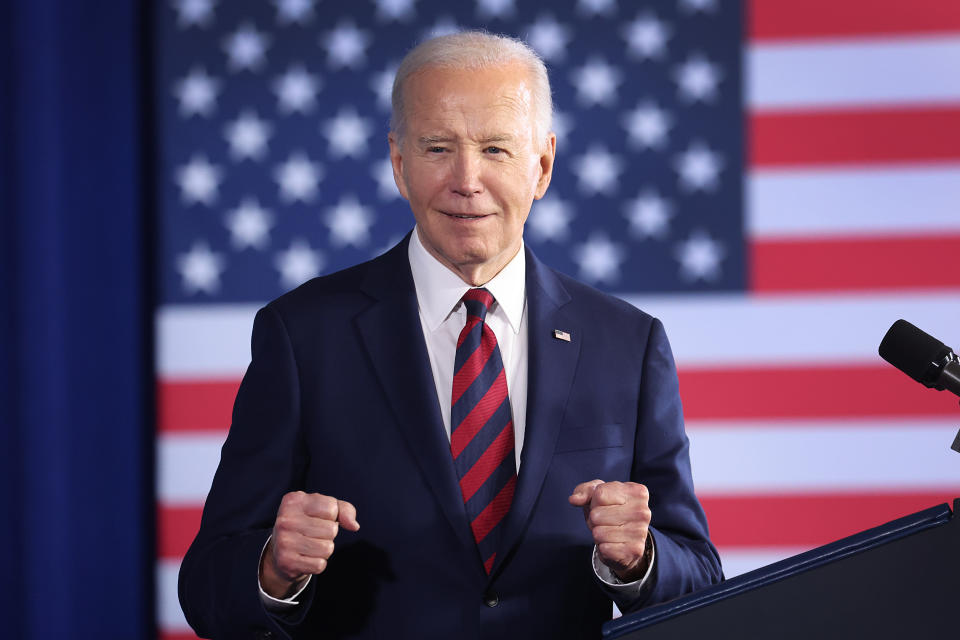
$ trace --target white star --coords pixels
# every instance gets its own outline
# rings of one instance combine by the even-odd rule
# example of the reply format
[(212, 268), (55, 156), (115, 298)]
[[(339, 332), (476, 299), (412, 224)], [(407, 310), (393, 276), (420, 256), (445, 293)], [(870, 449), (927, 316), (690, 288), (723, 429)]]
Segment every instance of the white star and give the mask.
[(235, 121), (228, 123), (225, 127), (225, 135), (229, 143), (231, 156), (238, 160), (246, 158), (261, 160), (267, 149), (267, 142), (271, 134), (272, 128), (266, 121), (260, 120), (254, 112), (245, 111)]
[(181, 189), (181, 198), (186, 204), (202, 203), (208, 206), (212, 205), (217, 199), (217, 192), (222, 172), (218, 167), (212, 164), (202, 155), (194, 155), (188, 163), (176, 170), (176, 179)]
[(389, 156), (387, 158), (374, 163), (372, 166), (371, 173), (378, 186), (378, 196), (383, 200), (392, 200), (401, 197), (396, 185), (391, 162)]
[(495, 18), (504, 19), (514, 14), (515, 11), (514, 0), (477, 0), (477, 14), (482, 18), (488, 19)]
[(335, 158), (350, 157), (359, 160), (367, 151), (367, 141), (372, 132), (372, 127), (366, 119), (359, 117), (355, 110), (349, 108), (340, 110), (335, 118), (328, 120), (321, 126), (321, 130), (328, 140), (330, 148), (330, 154)]
[(365, 51), (371, 40), (367, 32), (360, 30), (350, 21), (339, 23), (335, 29), (322, 37), (322, 44), (326, 47), (328, 55), (328, 65), (333, 68), (359, 68), (365, 62)]
[(573, 119), (566, 114), (555, 110), (552, 120), (552, 128), (557, 138), (557, 143), (560, 144), (566, 142), (568, 136), (573, 126)]
[(276, 253), (275, 266), (280, 272), (281, 285), (289, 289), (295, 287), (320, 274), (324, 264), (323, 253), (312, 249), (305, 240), (298, 238), (291, 241), (289, 249)]
[(220, 82), (206, 74), (205, 70), (200, 68), (191, 70), (187, 76), (176, 83), (175, 94), (179, 101), (179, 112), (184, 118), (197, 114), (209, 116), (216, 105), (216, 99), (219, 88)]
[(274, 0), (277, 10), (277, 20), (282, 24), (299, 24), (309, 22), (313, 16), (315, 0)]
[(622, 170), (622, 162), (619, 156), (609, 153), (605, 147), (593, 145), (585, 154), (573, 159), (572, 164), (573, 171), (578, 177), (578, 187), (584, 194), (589, 195), (600, 193), (611, 195), (617, 190), (619, 174)]
[(319, 164), (311, 162), (309, 158), (301, 152), (296, 152), (289, 157), (287, 161), (275, 168), (275, 178), (280, 186), (280, 193), (283, 200), (289, 202), (294, 201), (309, 202), (316, 198), (318, 182), (323, 178), (323, 170)]
[(269, 243), (269, 232), (272, 226), (273, 218), (271, 212), (261, 207), (255, 198), (245, 198), (237, 208), (227, 213), (225, 217), (225, 223), (231, 234), (231, 243), (235, 249), (240, 250), (250, 247), (263, 250)]
[(269, 40), (265, 34), (259, 32), (251, 25), (245, 25), (224, 40), (224, 48), (227, 52), (229, 60), (229, 65), (232, 70), (255, 70), (262, 66), (265, 60), (265, 53)]
[(711, 101), (717, 96), (717, 87), (723, 75), (719, 67), (713, 64), (701, 55), (696, 54), (691, 56), (675, 71), (674, 78), (678, 85), (680, 96), (686, 100), (693, 102), (700, 101)]
[(628, 133), (631, 142), (642, 149), (655, 148), (662, 148), (666, 141), (668, 132), (672, 124), (670, 114), (658, 107), (653, 103), (648, 101), (640, 104), (633, 110), (626, 113), (622, 122)]
[(613, 15), (616, 11), (616, 0), (578, 0), (577, 9), (581, 13), (588, 16), (601, 15)]
[(534, 203), (531, 213), (527, 221), (527, 226), (536, 240), (543, 241), (563, 241), (569, 234), (569, 225), (573, 218), (572, 208), (570, 204), (553, 196), (547, 196)]
[(665, 23), (659, 20), (651, 14), (646, 13), (624, 27), (621, 33), (628, 43), (628, 49), (632, 55), (643, 60), (662, 57), (665, 51), (666, 40), (670, 37), (670, 30)]
[(680, 275), (686, 280), (690, 281), (705, 280), (715, 280), (720, 274), (720, 263), (725, 255), (725, 251), (721, 244), (715, 241), (705, 232), (699, 230), (692, 233), (690, 237), (676, 246), (675, 257), (680, 263)]
[(527, 42), (546, 60), (559, 60), (564, 58), (567, 45), (571, 38), (570, 29), (560, 24), (550, 15), (539, 16), (537, 20), (528, 30)]
[(407, 21), (414, 16), (414, 0), (375, 0), (377, 7), (377, 17), (384, 21)]
[(584, 65), (573, 70), (572, 74), (572, 81), (576, 88), (579, 101), (589, 107), (598, 104), (612, 106), (616, 100), (616, 90), (621, 81), (621, 74), (617, 68), (610, 65), (601, 59), (593, 58)]
[(376, 95), (376, 100), (379, 107), (386, 110), (391, 109), (392, 90), (397, 67), (396, 63), (390, 63), (384, 70), (371, 74), (370, 87)]
[(460, 32), (462, 30), (453, 19), (448, 16), (446, 16), (437, 20), (425, 33), (424, 39), (433, 38)]
[(683, 9), (690, 13), (707, 12), (713, 12), (716, 8), (716, 0), (680, 0), (680, 4)]
[(173, 3), (178, 15), (178, 25), (182, 28), (193, 26), (207, 26), (210, 22), (215, 4), (213, 0), (175, 0)]
[(330, 228), (330, 240), (332, 245), (337, 246), (351, 245), (360, 249), (370, 241), (369, 228), (375, 220), (371, 208), (362, 206), (354, 196), (349, 195), (342, 198), (336, 206), (326, 210), (325, 223)]
[(714, 191), (718, 185), (718, 178), (724, 163), (722, 157), (718, 154), (713, 152), (703, 144), (698, 141), (689, 146), (687, 150), (676, 157), (674, 167), (679, 174), (680, 186), (687, 191)]
[(220, 288), (220, 276), (225, 267), (224, 260), (221, 254), (213, 253), (207, 244), (202, 242), (196, 242), (187, 253), (178, 255), (176, 259), (177, 267), (183, 280), (183, 289), (189, 294), (200, 292), (215, 294)]
[(293, 66), (275, 80), (273, 88), (278, 98), (280, 111), (286, 113), (296, 112), (305, 114), (311, 111), (315, 105), (317, 93), (322, 86), (319, 79), (305, 70), (300, 64)]
[(669, 221), (672, 216), (671, 205), (652, 189), (646, 189), (635, 198), (627, 201), (624, 208), (626, 217), (629, 221), (631, 233), (640, 238), (648, 238), (653, 237), (662, 238), (667, 234)]
[(624, 252), (620, 246), (610, 241), (604, 234), (592, 234), (586, 242), (575, 247), (573, 251), (574, 260), (578, 263), (580, 277), (586, 281), (592, 283), (604, 282), (610, 284), (614, 283), (619, 277), (620, 264), (624, 258)]

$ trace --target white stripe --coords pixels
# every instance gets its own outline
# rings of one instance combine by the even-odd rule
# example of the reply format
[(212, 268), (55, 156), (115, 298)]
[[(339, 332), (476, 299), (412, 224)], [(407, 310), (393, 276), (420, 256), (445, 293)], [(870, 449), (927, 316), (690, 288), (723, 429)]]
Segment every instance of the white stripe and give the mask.
[[(845, 294), (748, 296), (741, 294), (714, 294), (651, 296), (621, 294), (622, 298), (664, 321), (677, 362), (682, 366), (735, 366), (739, 364), (869, 362), (884, 366), (876, 350), (888, 327), (898, 318), (905, 318), (949, 345), (960, 348), (960, 291), (949, 290), (934, 293), (853, 295)], [(254, 307), (246, 305), (211, 307), (212, 313), (206, 316), (204, 308), (186, 310), (181, 307), (169, 307), (158, 314), (159, 372), (162, 378), (217, 377), (241, 378), (249, 360), (249, 337)], [(946, 258), (944, 268), (952, 268)]]
[(938, 231), (960, 231), (960, 165), (936, 166), (903, 166), (891, 168), (753, 170), (747, 176), (747, 230), (752, 238), (813, 237), (827, 234), (860, 235), (928, 233)]
[[(698, 493), (742, 494), (762, 491), (792, 493), (815, 491), (940, 489), (960, 486), (960, 464), (950, 446), (960, 424), (955, 420), (921, 418), (873, 419), (804, 421), (782, 420), (688, 420), (686, 429), (691, 442), (691, 461)], [(201, 505), (205, 499), (218, 463), (223, 436), (184, 434), (165, 434), (158, 439), (159, 465), (158, 499), (167, 506)]]
[[(694, 296), (622, 296), (628, 301), (663, 321), (679, 366), (724, 366), (776, 364), (863, 363), (887, 366), (877, 355), (878, 345), (894, 320), (903, 318), (949, 345), (960, 348), (960, 291), (943, 291), (938, 293), (857, 295), (850, 294), (751, 296), (736, 294), (703, 294)], [(957, 267), (944, 257), (944, 269)]]
[(691, 443), (691, 462), (697, 491), (701, 494), (754, 494), (760, 491), (773, 493), (836, 492), (864, 490), (933, 490), (960, 488), (960, 460), (950, 446), (958, 429), (958, 421), (911, 418), (876, 419), (801, 421), (708, 421), (690, 420), (686, 427)]
[(160, 376), (167, 378), (238, 376), (246, 369), (250, 359), (250, 339), (254, 316), (260, 305), (243, 305), (170, 306), (163, 307), (158, 311), (156, 319), (156, 338), (157, 370)]
[(168, 505), (199, 505), (203, 503), (209, 490), (220, 459), (220, 450), (226, 436), (226, 432), (220, 434), (161, 434), (157, 441), (157, 491), (158, 499)]
[(810, 549), (801, 547), (748, 547), (726, 548), (720, 547), (719, 551), (724, 575), (727, 579), (766, 566)]
[(764, 43), (751, 45), (746, 52), (746, 82), (747, 104), (754, 110), (786, 108), (841, 106), (874, 103), (896, 104), (913, 103), (942, 103), (960, 100), (960, 37), (954, 36), (913, 37), (822, 41), (799, 43)]
[(177, 585), (180, 560), (160, 559), (157, 564), (156, 571), (157, 605), (157, 620), (162, 631), (173, 632), (189, 631), (190, 629), (180, 606), (178, 598)]

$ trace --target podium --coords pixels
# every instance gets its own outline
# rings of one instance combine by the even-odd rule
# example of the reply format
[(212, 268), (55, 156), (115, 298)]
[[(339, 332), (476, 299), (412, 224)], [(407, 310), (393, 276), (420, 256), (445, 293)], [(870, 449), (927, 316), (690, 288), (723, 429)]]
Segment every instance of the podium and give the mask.
[(687, 638), (769, 638), (807, 640), (811, 638), (924, 638), (960, 636), (960, 517), (953, 517), (960, 503), (957, 498), (952, 512), (947, 504), (936, 506), (736, 577), (722, 583), (605, 623), (602, 630), (603, 639), (644, 640)]

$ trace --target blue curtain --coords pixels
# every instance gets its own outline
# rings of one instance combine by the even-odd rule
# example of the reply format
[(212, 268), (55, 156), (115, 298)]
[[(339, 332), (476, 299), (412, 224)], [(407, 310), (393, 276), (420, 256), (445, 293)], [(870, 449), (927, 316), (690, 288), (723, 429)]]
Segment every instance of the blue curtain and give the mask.
[(142, 188), (144, 52), (143, 11), (137, 2), (77, 2), (73, 0), (10, 0), (0, 3), (0, 325), (0, 497), (0, 605), (4, 638), (138, 638), (150, 635), (152, 612), (152, 429), (149, 415), (150, 381), (148, 253)]

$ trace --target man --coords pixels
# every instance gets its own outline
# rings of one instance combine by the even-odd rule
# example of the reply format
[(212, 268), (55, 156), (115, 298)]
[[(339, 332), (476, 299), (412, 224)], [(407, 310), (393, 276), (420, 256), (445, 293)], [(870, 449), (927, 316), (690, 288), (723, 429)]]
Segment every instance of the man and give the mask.
[(549, 128), (552, 107), (545, 67), (532, 51), (517, 41), (481, 33), (464, 33), (426, 41), (408, 54), (397, 73), (389, 144), (396, 183), (412, 209), (417, 226), (401, 244), (373, 261), (310, 282), (259, 310), (253, 332), (253, 358), (236, 399), (232, 424), (197, 536), (180, 569), (180, 598), (188, 620), (201, 635), (225, 637), (599, 638), (600, 624), (611, 615), (611, 597), (627, 610), (668, 599), (719, 580), (719, 561), (693, 490), (674, 365), (661, 323), (640, 311), (548, 269), (523, 247), (522, 230), (533, 201), (543, 196), (551, 180), (556, 140)]

